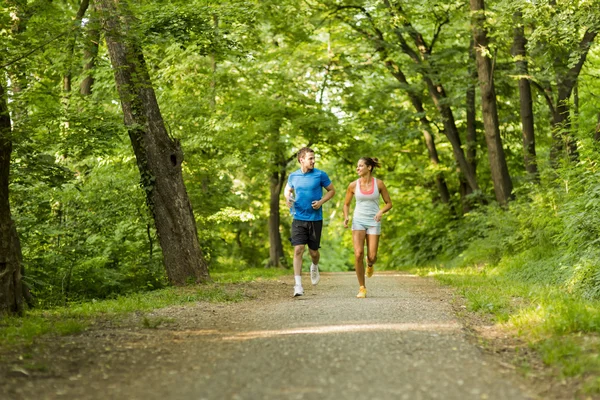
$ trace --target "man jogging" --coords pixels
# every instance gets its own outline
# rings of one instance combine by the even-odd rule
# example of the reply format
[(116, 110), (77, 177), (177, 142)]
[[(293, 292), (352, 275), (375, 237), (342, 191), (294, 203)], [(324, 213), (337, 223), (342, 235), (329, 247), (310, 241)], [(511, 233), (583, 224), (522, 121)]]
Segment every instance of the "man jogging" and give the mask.
[[(312, 262), (310, 269), (311, 281), (313, 285), (317, 284), (320, 278), (318, 265), (320, 257), (319, 251), (322, 227), (322, 205), (334, 196), (335, 190), (328, 175), (323, 171), (314, 168), (315, 156), (313, 149), (306, 147), (298, 151), (299, 169), (290, 174), (284, 193), (287, 206), (294, 207), (294, 212), (290, 240), (294, 248), (294, 254), (293, 263), (295, 283), (293, 297), (304, 295), (301, 278), (303, 255), (307, 244)], [(323, 196), (323, 187), (327, 191)], [(293, 192), (295, 199), (290, 198)]]

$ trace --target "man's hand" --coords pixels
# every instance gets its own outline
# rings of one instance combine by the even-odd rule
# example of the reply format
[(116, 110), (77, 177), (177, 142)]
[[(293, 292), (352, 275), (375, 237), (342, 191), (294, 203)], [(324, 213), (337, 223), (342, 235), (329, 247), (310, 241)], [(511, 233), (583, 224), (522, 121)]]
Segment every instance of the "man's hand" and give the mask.
[(323, 202), (322, 204), (321, 200), (314, 200), (316, 201), (312, 201), (311, 205), (314, 210), (317, 210), (322, 206)]

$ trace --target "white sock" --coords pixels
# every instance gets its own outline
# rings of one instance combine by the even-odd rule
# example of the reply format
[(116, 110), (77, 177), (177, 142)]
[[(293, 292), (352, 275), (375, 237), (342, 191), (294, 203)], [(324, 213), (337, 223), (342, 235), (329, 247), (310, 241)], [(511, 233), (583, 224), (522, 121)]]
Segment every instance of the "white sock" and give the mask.
[(296, 275), (294, 276), (295, 280), (295, 284), (298, 285), (302, 286), (300, 285), (302, 285), (301, 276), (302, 275)]

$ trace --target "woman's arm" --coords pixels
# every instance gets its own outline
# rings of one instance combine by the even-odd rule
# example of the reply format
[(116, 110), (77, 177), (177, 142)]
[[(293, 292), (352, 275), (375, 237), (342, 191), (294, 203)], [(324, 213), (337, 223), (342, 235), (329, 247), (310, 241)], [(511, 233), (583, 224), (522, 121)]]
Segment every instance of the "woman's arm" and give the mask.
[(349, 212), (350, 204), (354, 195), (355, 185), (356, 187), (356, 181), (353, 182), (349, 184), (344, 201), (343, 209), (344, 219), (344, 225), (346, 229), (348, 227), (349, 217)]
[(388, 191), (383, 181), (382, 181), (378, 179), (377, 182), (379, 191), (384, 201), (385, 205), (379, 211), (376, 215), (374, 220), (378, 222), (381, 221), (382, 215), (387, 212), (392, 208), (392, 202)]

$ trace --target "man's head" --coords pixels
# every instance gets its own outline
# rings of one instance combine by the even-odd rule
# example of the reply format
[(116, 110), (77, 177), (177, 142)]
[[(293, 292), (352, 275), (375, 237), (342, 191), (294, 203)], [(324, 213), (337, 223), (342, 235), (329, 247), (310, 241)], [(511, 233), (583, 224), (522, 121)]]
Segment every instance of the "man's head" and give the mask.
[(300, 164), (301, 168), (303, 172), (314, 169), (315, 160), (315, 156), (314, 152), (311, 148), (305, 147), (300, 149), (298, 153), (298, 160)]

